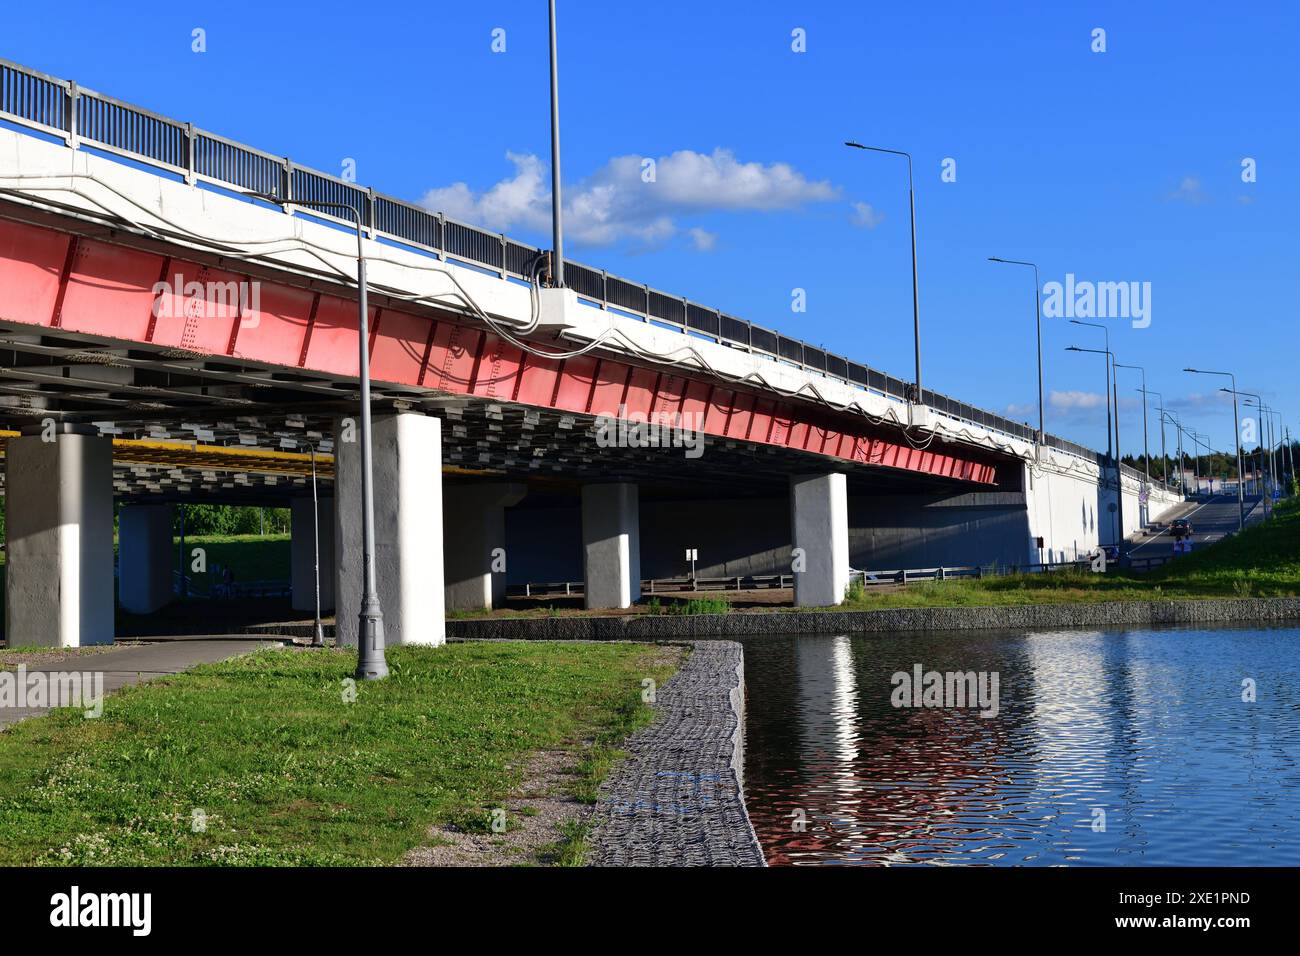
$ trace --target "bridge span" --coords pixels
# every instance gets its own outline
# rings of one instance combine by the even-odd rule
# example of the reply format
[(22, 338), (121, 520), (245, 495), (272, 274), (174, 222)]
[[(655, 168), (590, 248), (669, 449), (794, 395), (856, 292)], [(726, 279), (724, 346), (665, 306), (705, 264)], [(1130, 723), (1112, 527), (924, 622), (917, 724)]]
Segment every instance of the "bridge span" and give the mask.
[(1124, 536), (1179, 499), (1123, 468), (1121, 478), (1093, 451), (1052, 436), (1040, 445), (1029, 428), (931, 391), (910, 397), (900, 380), (743, 320), (575, 263), (565, 263), (570, 288), (546, 288), (544, 252), (2, 60), (0, 64), (0, 191), (0, 428), (6, 428), (6, 627), (11, 642), (72, 645), (113, 640), (113, 509), (121, 507), (122, 597), (147, 612), (171, 597), (154, 565), (171, 559), (169, 506), (182, 500), (241, 500), (249, 478), (215, 480), (212, 460), (133, 461), (126, 484), (121, 449), (144, 441), (299, 456), (289, 478), (270, 482), (252, 460), (220, 470), (258, 478), (257, 497), (293, 505), (295, 581), (311, 556), (311, 503), (300, 456), (321, 454), (320, 515), (341, 641), (356, 641), (360, 548), (355, 240), (337, 219), (295, 206), (294, 199), (338, 201), (358, 209), (371, 288), (368, 351), (375, 398), (377, 566), (389, 640), (440, 644), (446, 610), (492, 606), (511, 581), (584, 579), (588, 607), (625, 607), (638, 599), (641, 578), (680, 573), (685, 549), (698, 549), (700, 575), (794, 573), (796, 604), (816, 606), (841, 602), (851, 567), (1066, 560)]

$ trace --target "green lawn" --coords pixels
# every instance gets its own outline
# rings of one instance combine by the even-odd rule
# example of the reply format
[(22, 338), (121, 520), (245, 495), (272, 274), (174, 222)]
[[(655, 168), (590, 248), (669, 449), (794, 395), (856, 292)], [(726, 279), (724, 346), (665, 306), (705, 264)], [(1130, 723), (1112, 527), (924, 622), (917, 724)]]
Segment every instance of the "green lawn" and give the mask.
[[(255, 535), (195, 536), (185, 538), (186, 567), (192, 567), (194, 548), (203, 548), (208, 569), (206, 573), (191, 573), (192, 580), (204, 590), (221, 581), (221, 576), (215, 569), (219, 566), (230, 566), (237, 581), (244, 582), (273, 580), (288, 581), (290, 576), (290, 536), (286, 534), (261, 536)], [(179, 537), (173, 541), (179, 551)]]
[(642, 678), (663, 682), (671, 672), (662, 649), (643, 645), (521, 642), (454, 644), (438, 649), (401, 647), (388, 651), (392, 676), (384, 682), (358, 684), (356, 702), (345, 704), (342, 693), (356, 661), (352, 652), (272, 650), (194, 670), (107, 698), (103, 717), (91, 721), (68, 709), (21, 723), (0, 734), (0, 865), (61, 864), (86, 865), (304, 865), (393, 863), (422, 841), (434, 823), (486, 829), (491, 812), (518, 782), (528, 753), (596, 741), (572, 790), (590, 799), (596, 778), (609, 767), (613, 745), (653, 715), (640, 699)]
[[(187, 536), (185, 547), (187, 567), (192, 567), (194, 548), (203, 548), (207, 571), (202, 573), (191, 572), (191, 580), (200, 592), (207, 593), (223, 579), (217, 568), (227, 566), (231, 568), (238, 582), (269, 581), (288, 581), (290, 577), (290, 536), (286, 534), (269, 534), (265, 536), (255, 535), (225, 535)], [(3, 612), (5, 591), (5, 552), (0, 551), (0, 616)], [(179, 538), (173, 538), (173, 570), (179, 570)]]

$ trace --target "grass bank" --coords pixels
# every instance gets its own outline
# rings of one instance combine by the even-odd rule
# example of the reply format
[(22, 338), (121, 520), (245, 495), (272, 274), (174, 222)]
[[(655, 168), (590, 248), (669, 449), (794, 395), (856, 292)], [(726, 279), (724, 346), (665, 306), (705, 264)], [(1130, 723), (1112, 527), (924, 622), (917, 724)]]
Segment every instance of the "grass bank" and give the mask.
[[(192, 573), (192, 579), (200, 587), (206, 590), (223, 580), (217, 568), (231, 567), (238, 582), (276, 580), (287, 581), (290, 575), (291, 559), (290, 552), (291, 540), (288, 534), (272, 535), (221, 535), (187, 536), (185, 540), (187, 563), (192, 569), (194, 548), (203, 549), (207, 570), (202, 573)], [(179, 550), (179, 538), (173, 538), (174, 543)]]
[[(573, 781), (573, 792), (588, 800), (616, 755), (615, 743), (653, 716), (640, 697), (643, 678), (664, 682), (672, 671), (661, 648), (627, 644), (528, 643), (453, 644), (439, 649), (400, 647), (388, 651), (392, 676), (385, 682), (355, 685), (355, 702), (344, 700), (356, 656), (346, 651), (265, 651), (153, 682), (107, 699), (102, 717), (91, 721), (69, 710), (21, 723), (0, 734), (0, 865), (327, 865), (390, 864), (424, 842), (431, 825), (489, 831), (493, 812), (520, 781), (531, 751), (578, 748), (591, 741)], [(561, 847), (560, 859), (576, 860), (581, 850)]]
[[(1147, 572), (1112, 570), (1104, 574), (1072, 571), (913, 583), (906, 586), (874, 589), (853, 588), (844, 605), (826, 610), (864, 610), (901, 608), (1031, 605), (1067, 603), (1300, 596), (1300, 499), (1290, 499), (1278, 505), (1273, 520), (1251, 526), (1241, 533)], [(699, 598), (649, 595), (623, 615), (754, 613), (789, 610), (789, 600), (761, 603), (755, 599), (768, 592), (737, 592)], [(611, 611), (584, 611), (577, 600), (566, 606), (452, 613), (449, 619), (606, 617)], [(740, 609), (733, 607), (732, 601), (751, 605)]]
[(1249, 527), (1244, 532), (1177, 559), (1149, 572), (1111, 571), (1104, 574), (1070, 571), (915, 584), (899, 590), (883, 592), (855, 589), (846, 605), (850, 610), (902, 607), (1019, 605), (1054, 603), (1176, 599), (1199, 599), (1265, 597), (1292, 597), (1300, 595), (1300, 502), (1293, 499), (1279, 505), (1272, 520)]

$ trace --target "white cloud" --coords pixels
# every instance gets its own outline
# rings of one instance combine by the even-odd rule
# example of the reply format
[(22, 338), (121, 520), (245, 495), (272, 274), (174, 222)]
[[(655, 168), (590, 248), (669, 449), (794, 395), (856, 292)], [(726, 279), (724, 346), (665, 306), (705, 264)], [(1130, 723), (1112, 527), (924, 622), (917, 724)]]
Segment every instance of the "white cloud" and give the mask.
[(1166, 198), (1171, 201), (1185, 202), (1194, 205), (1202, 204), (1208, 201), (1209, 197), (1204, 191), (1199, 177), (1195, 175), (1187, 175), (1181, 180), (1177, 189)]
[(696, 249), (700, 251), (712, 251), (715, 247), (717, 239), (717, 234), (697, 227), (689, 229), (689, 234)]
[(870, 204), (863, 202), (851, 202), (853, 213), (850, 219), (855, 226), (864, 228), (873, 229), (881, 223), (885, 217), (883, 213), (877, 213)]
[[(699, 251), (713, 249), (717, 236), (700, 228), (678, 226), (678, 218), (692, 213), (789, 210), (837, 198), (840, 190), (827, 181), (812, 181), (786, 163), (740, 162), (730, 151), (720, 148), (707, 155), (684, 149), (656, 159), (654, 181), (644, 181), (642, 156), (615, 156), (588, 178), (564, 188), (565, 234), (580, 245), (609, 245), (623, 240), (652, 246), (684, 233)], [(547, 169), (536, 155), (507, 153), (515, 173), (479, 193), (463, 182), (428, 190), (420, 204), (457, 219), (502, 232), (520, 228), (546, 234), (550, 229), (551, 199)]]
[(1210, 412), (1231, 411), (1232, 403), (1232, 396), (1230, 392), (1221, 392), (1216, 390), (1208, 393), (1191, 393), (1182, 397), (1175, 396), (1167, 401), (1165, 407), (1177, 411), (1197, 411)]
[[(1049, 430), (1053, 423), (1085, 424), (1099, 422), (1105, 423), (1107, 402), (1105, 393), (1073, 390), (1068, 391), (1054, 390), (1047, 397), (1047, 413)], [(1007, 407), (1007, 417), (1020, 421), (1037, 420), (1037, 404), (1012, 404)]]
[(1100, 393), (1077, 391), (1051, 391), (1048, 404), (1055, 410), (1060, 411), (1088, 410), (1106, 407), (1106, 397)]

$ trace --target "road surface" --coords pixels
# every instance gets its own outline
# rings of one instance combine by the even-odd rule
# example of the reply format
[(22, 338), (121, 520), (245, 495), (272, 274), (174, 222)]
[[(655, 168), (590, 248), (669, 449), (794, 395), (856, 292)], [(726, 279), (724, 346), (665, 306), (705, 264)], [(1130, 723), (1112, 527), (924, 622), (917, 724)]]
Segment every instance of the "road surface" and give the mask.
[[(1219, 494), (1211, 497), (1188, 511), (1172, 513), (1174, 517), (1184, 517), (1190, 521), (1193, 531), (1191, 538), (1193, 551), (1221, 539), (1238, 528), (1238, 503), (1235, 494)], [(1128, 552), (1129, 556), (1143, 558), (1167, 556), (1172, 553), (1174, 540), (1172, 535), (1162, 532), (1131, 547)], [(1263, 519), (1260, 496), (1246, 495), (1245, 500), (1248, 526)], [(1161, 523), (1166, 524), (1173, 518), (1164, 518)]]

